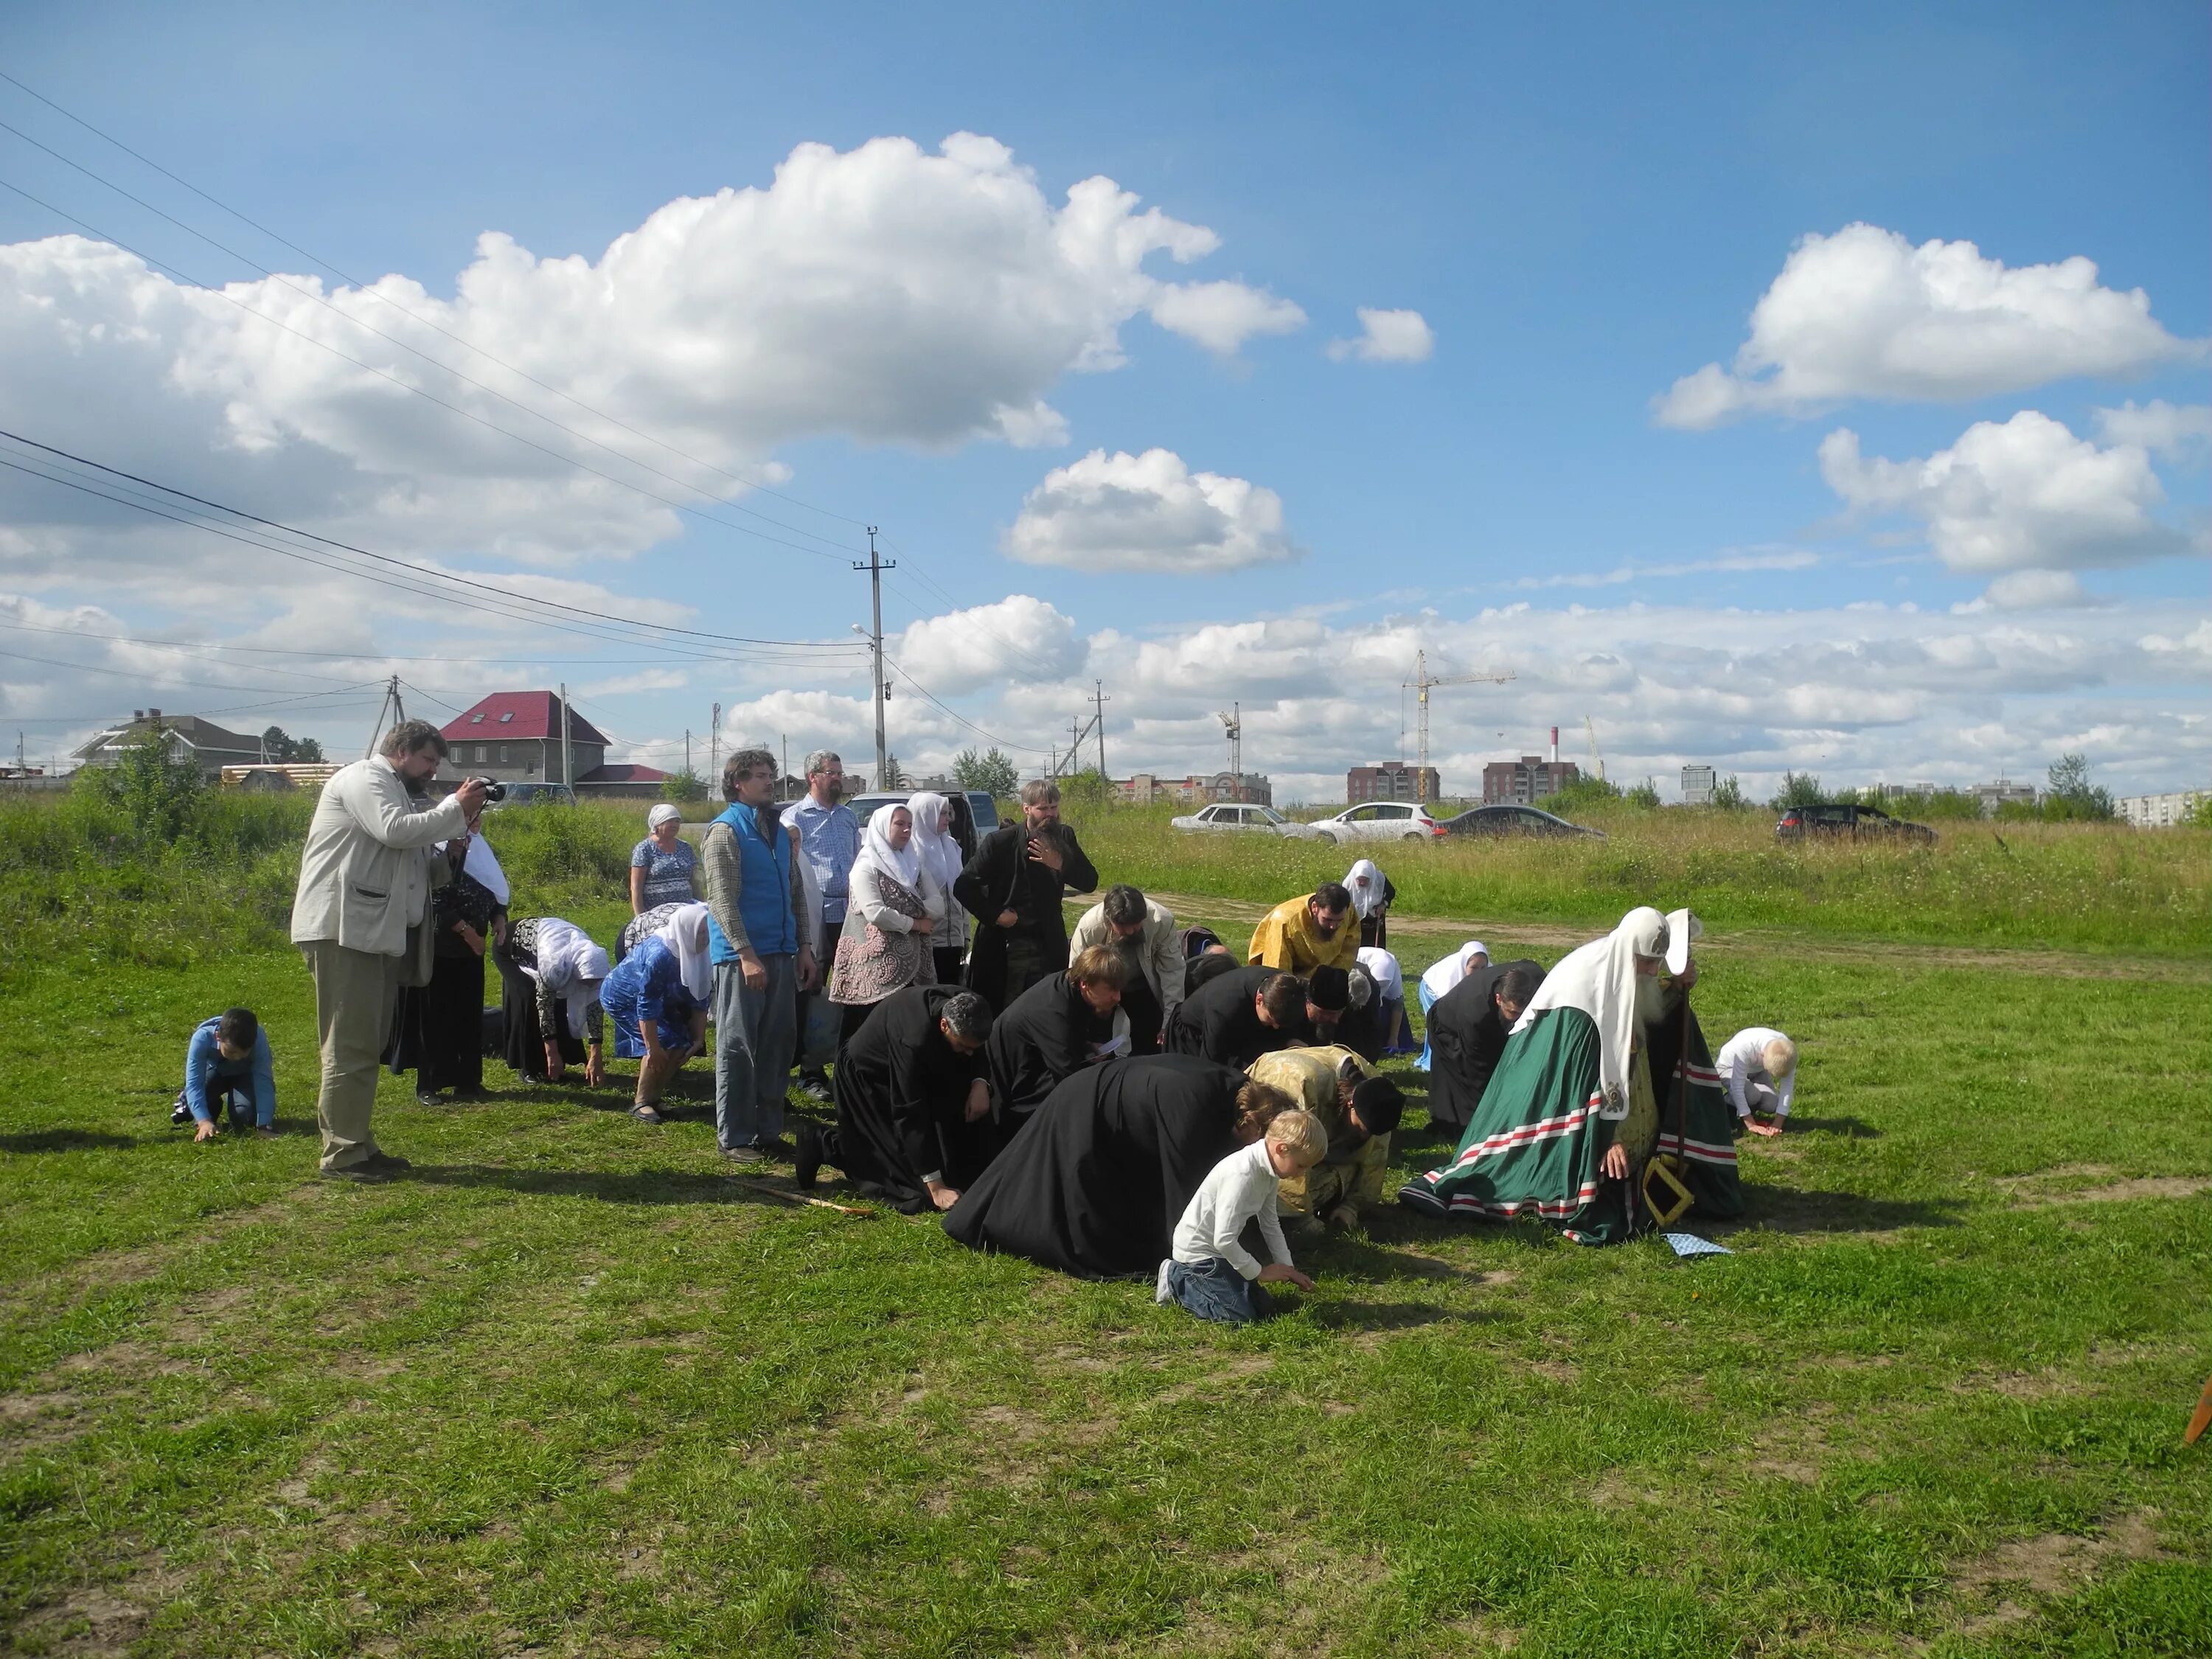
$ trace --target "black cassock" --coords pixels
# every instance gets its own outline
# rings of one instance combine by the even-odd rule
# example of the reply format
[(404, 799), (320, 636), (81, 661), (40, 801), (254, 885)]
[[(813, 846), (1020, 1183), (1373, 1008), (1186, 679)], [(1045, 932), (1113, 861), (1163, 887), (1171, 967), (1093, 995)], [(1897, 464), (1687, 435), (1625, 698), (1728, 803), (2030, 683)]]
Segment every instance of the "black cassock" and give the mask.
[(979, 1170), (988, 1142), (983, 1126), (967, 1123), (963, 1110), (972, 1084), (985, 1075), (984, 1054), (962, 1054), (945, 1039), (939, 1024), (944, 1006), (961, 988), (933, 985), (905, 988), (877, 1004), (841, 1052), (832, 1078), (838, 1125), (825, 1146), (825, 1158), (864, 1192), (911, 1214), (930, 1206), (922, 1176), (934, 1170), (956, 1190)]
[(1525, 959), (1477, 969), (1431, 1006), (1425, 1023), (1431, 1052), (1431, 1076), (1427, 1110), (1432, 1122), (1463, 1131), (1473, 1116), (1505, 1044), (1510, 1029), (1499, 1016), (1494, 1000), (1495, 988), (1509, 969), (1520, 966), (1533, 970), (1540, 981), (1545, 970), (1534, 961)]
[(1067, 973), (1062, 972), (1039, 981), (1015, 1000), (994, 1022), (986, 1049), (995, 1115), (1007, 1134), (1062, 1081), (1091, 1061), (1091, 1049), (1113, 1037), (1112, 1013), (1102, 1017), (1092, 1011)]
[(1313, 1039), (1302, 1014), (1294, 1029), (1280, 1030), (1265, 1025), (1259, 1018), (1253, 1005), (1261, 988), (1283, 970), (1254, 964), (1220, 974), (1177, 1006), (1165, 1035), (1165, 1048), (1170, 1054), (1194, 1055), (1242, 1070), (1262, 1054), (1285, 1048), (1294, 1041), (1310, 1042)]
[(1085, 1067), (1056, 1088), (1019, 1133), (943, 1219), (947, 1234), (972, 1248), (1016, 1255), (1079, 1278), (1100, 1279), (1154, 1272), (1168, 1253), (1173, 1227), (1213, 1166), (1235, 1151), (1236, 1099), (1247, 1079), (1237, 1071), (1193, 1057), (1162, 1054)]
[[(1081, 849), (1073, 830), (1060, 823), (1034, 833), (1039, 839), (1048, 838), (1063, 857), (1059, 872), (1027, 856), (1030, 833), (1018, 819), (985, 836), (954, 883), (954, 896), (975, 919), (967, 984), (999, 1011), (1008, 1006), (1008, 947), (1018, 943), (1024, 960), (1064, 968), (1069, 952), (1061, 899), (1066, 890), (1089, 893), (1097, 886), (1097, 872)], [(999, 927), (997, 916), (1011, 909), (1019, 919), (1012, 930)], [(1034, 973), (1011, 989), (1018, 996), (1035, 978)]]

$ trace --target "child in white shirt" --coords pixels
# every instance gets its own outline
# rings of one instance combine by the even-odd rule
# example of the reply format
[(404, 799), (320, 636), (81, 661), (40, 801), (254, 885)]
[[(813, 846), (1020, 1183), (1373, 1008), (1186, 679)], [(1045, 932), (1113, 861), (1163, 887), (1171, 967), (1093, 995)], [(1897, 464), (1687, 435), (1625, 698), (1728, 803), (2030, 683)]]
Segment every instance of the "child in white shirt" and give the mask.
[(1796, 1044), (1785, 1034), (1772, 1028), (1752, 1027), (1738, 1032), (1724, 1044), (1716, 1059), (1716, 1067), (1741, 1127), (1765, 1138), (1779, 1135), (1791, 1107), (1797, 1060)]
[[(1288, 1282), (1310, 1291), (1314, 1282), (1293, 1266), (1279, 1219), (1277, 1198), (1281, 1180), (1312, 1168), (1328, 1152), (1328, 1136), (1319, 1120), (1305, 1111), (1282, 1112), (1268, 1126), (1264, 1139), (1220, 1160), (1200, 1187), (1174, 1230), (1170, 1256), (1161, 1265), (1156, 1300), (1176, 1302), (1199, 1318), (1233, 1324), (1249, 1323), (1261, 1316), (1261, 1305), (1254, 1288), (1259, 1282)], [(1246, 1223), (1256, 1220), (1272, 1261), (1263, 1267), (1238, 1241)]]

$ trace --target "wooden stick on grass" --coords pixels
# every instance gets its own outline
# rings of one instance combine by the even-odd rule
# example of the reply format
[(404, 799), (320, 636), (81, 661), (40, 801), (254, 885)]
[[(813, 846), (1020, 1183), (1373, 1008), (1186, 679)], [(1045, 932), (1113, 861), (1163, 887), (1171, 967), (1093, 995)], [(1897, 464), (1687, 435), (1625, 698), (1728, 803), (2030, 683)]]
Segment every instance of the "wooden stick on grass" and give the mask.
[(779, 1188), (764, 1182), (732, 1176), (736, 1184), (790, 1201), (825, 1208), (849, 1217), (867, 1218), (874, 1213), (872, 1208), (844, 1205), (803, 1193)]

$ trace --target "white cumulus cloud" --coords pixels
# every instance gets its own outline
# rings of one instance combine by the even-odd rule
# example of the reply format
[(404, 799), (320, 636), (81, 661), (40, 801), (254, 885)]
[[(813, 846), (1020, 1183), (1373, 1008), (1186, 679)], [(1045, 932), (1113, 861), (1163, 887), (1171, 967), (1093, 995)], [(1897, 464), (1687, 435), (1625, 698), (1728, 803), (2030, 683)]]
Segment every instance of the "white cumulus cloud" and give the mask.
[[(1924, 458), (1899, 461), (1862, 457), (1857, 434), (1845, 428), (1829, 434), (1819, 449), (1823, 477), (1852, 510), (1867, 514), (1899, 514), (1923, 524), (1930, 547), (1947, 567), (1964, 573), (2056, 572), (2127, 564), (2185, 550), (2184, 534), (2153, 517), (2165, 494), (2144, 451), (2130, 444), (2102, 448), (2039, 411), (2024, 410), (2002, 423), (1978, 422), (1950, 447)], [(2028, 595), (2071, 596), (2057, 583), (2016, 583), (1990, 594), (1992, 602), (2019, 604)]]
[(1327, 349), (1331, 360), (1389, 363), (1415, 363), (1426, 361), (1433, 353), (1434, 332), (1419, 311), (1408, 309), (1382, 309), (1362, 307), (1357, 309), (1363, 332), (1357, 337), (1331, 341)]
[(1079, 671), (1085, 653), (1072, 619), (1045, 601), (1018, 593), (994, 604), (917, 620), (885, 645), (891, 658), (933, 692), (951, 696), (1000, 681), (1034, 682), (1059, 680)]
[[(1067, 424), (1046, 398), (1066, 374), (1119, 366), (1123, 325), (1142, 315), (1218, 354), (1304, 322), (1297, 305), (1238, 281), (1171, 282), (1151, 266), (1200, 260), (1219, 246), (1214, 231), (1173, 218), (1103, 177), (1079, 181), (1056, 203), (1002, 143), (961, 132), (932, 152), (906, 137), (878, 137), (847, 152), (809, 143), (792, 150), (769, 183), (668, 201), (598, 254), (538, 255), (496, 230), (480, 236), (474, 260), (452, 281), (390, 275), (363, 290), (289, 276), (233, 284), (220, 294), (179, 285), (116, 247), (71, 235), (0, 247), (0, 422), (204, 493), (398, 551), (471, 550), (542, 562), (633, 553), (670, 538), (682, 522), (674, 507), (719, 504), (781, 479), (775, 447), (819, 434), (941, 450), (981, 439), (1028, 446), (1065, 443)], [(82, 503), (11, 489), (0, 514), (20, 530), (83, 520)]]
[(2131, 399), (2118, 408), (2100, 408), (2094, 411), (2099, 434), (2107, 443), (2132, 445), (2172, 461), (2200, 457), (2212, 442), (2212, 405), (2175, 405), (2160, 398), (2139, 406)]
[(1702, 429), (1751, 411), (1802, 415), (1846, 399), (1957, 400), (2026, 389), (2065, 377), (2128, 375), (2172, 362), (2203, 360), (2206, 343), (2176, 338), (2152, 317), (2147, 294), (2102, 287), (2094, 262), (2079, 255), (2052, 264), (2009, 268), (1969, 242), (1932, 240), (1915, 247), (1898, 233), (1857, 222), (1832, 235), (1807, 235), (1753, 311), (1749, 336), (1728, 368), (1716, 362), (1680, 380), (1654, 404), (1662, 425)]
[(1175, 452), (1156, 447), (1139, 455), (1097, 450), (1067, 466), (1054, 469), (1025, 497), (1021, 512), (1002, 540), (1006, 553), (1022, 562), (1097, 572), (1133, 571), (1207, 575), (1296, 558), (1300, 551), (1285, 531), (1282, 503), (1274, 491), (1244, 479), (1205, 471), (1193, 472)]

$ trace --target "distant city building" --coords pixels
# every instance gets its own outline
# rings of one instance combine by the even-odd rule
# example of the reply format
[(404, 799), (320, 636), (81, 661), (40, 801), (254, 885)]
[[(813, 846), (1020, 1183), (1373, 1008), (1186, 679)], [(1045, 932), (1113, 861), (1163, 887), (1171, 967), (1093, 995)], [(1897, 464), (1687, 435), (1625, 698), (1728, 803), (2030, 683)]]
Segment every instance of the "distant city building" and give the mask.
[(2037, 792), (2033, 785), (2014, 783), (2001, 777), (1994, 781), (1973, 785), (1970, 792), (1976, 799), (1983, 817), (1992, 817), (2002, 805), (2014, 804), (2033, 807), (2037, 799)]
[(1933, 781), (1918, 781), (1899, 783), (1882, 783), (1877, 786), (1880, 798), (1885, 799), (1899, 799), (1929, 797), (1939, 793), (1942, 787)]
[(1131, 804), (1146, 805), (1164, 802), (1178, 804), (1206, 804), (1222, 802), (1272, 805), (1272, 786), (1265, 775), (1243, 774), (1239, 776), (1225, 771), (1211, 775), (1190, 775), (1180, 780), (1163, 778), (1150, 773), (1139, 773), (1112, 783), (1118, 798)]
[(1687, 805), (1707, 805), (1711, 803), (1717, 783), (1715, 769), (1709, 765), (1684, 765), (1680, 770), (1680, 790), (1683, 802)]
[(567, 709), (568, 752), (576, 775), (573, 781), (562, 774), (561, 699), (550, 690), (492, 693), (441, 729), (448, 745), (447, 765), (441, 771), (507, 781), (522, 781), (586, 783), (602, 765), (611, 740), (582, 716)]
[(1485, 767), (1483, 781), (1483, 805), (1514, 804), (1532, 805), (1557, 793), (1582, 777), (1577, 763), (1547, 759), (1538, 755), (1525, 755), (1515, 761), (1492, 762)]
[(1440, 775), (1435, 768), (1420, 769), (1401, 763), (1384, 763), (1348, 769), (1346, 775), (1346, 800), (1348, 804), (1377, 801), (1437, 800), (1441, 796)]
[(2113, 803), (2118, 816), (2136, 828), (2171, 828), (2186, 822), (2200, 804), (2212, 796), (2212, 791), (2191, 790), (2123, 798)]
[(71, 753), (80, 766), (112, 768), (118, 764), (125, 751), (156, 735), (172, 762), (193, 763), (208, 781), (218, 780), (225, 766), (261, 763), (264, 758), (260, 737), (237, 733), (193, 715), (166, 715), (158, 708), (135, 712), (131, 721), (101, 732)]

